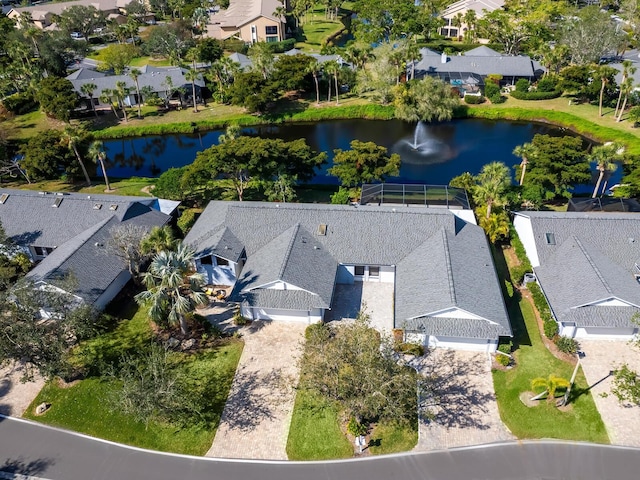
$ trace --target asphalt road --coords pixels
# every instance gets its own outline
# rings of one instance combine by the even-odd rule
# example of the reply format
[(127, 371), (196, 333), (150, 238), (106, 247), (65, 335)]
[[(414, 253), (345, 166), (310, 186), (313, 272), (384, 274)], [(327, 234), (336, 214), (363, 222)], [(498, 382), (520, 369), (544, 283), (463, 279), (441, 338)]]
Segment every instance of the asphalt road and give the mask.
[[(164, 454), (126, 447), (16, 419), (0, 417), (0, 472), (11, 472), (54, 480), (113, 480), (142, 479), (165, 480), (381, 480), (401, 479), (406, 480), (638, 480), (640, 476), (640, 449), (548, 441), (516, 442), (428, 453), (410, 454), (330, 462), (269, 462), (220, 460)], [(0, 474), (0, 478), (11, 478), (5, 474)]]

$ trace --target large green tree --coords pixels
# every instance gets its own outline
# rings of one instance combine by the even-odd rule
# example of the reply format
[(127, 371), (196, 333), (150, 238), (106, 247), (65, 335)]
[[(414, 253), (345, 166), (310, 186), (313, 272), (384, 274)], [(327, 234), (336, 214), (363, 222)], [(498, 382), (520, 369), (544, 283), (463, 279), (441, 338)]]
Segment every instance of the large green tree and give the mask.
[(342, 185), (350, 187), (373, 182), (383, 181), (390, 176), (398, 176), (400, 167), (401, 159), (398, 154), (388, 155), (387, 149), (372, 142), (362, 142), (358, 140), (354, 140), (350, 143), (351, 149), (347, 150), (335, 149), (334, 164), (328, 171), (329, 174), (339, 178)]
[(460, 99), (452, 90), (450, 85), (438, 78), (427, 76), (423, 79), (408, 82), (400, 86), (395, 100), (396, 110), (396, 117), (409, 122), (424, 121), (428, 122), (437, 121), (446, 121), (452, 119), (454, 108), (460, 104)]
[(593, 199), (598, 195), (602, 180), (606, 172), (614, 172), (617, 168), (617, 164), (622, 162), (623, 158), (624, 147), (621, 145), (614, 142), (609, 142), (605, 144), (593, 147), (591, 152), (588, 157), (589, 161), (595, 163), (599, 174), (592, 196)]
[(37, 99), (46, 115), (68, 123), (72, 111), (79, 106), (79, 98), (72, 84), (69, 80), (62, 78), (53, 76), (49, 76), (41, 80), (38, 86), (37, 93)]
[(486, 211), (485, 218), (490, 219), (492, 208), (495, 206), (501, 206), (505, 204), (507, 200), (507, 193), (508, 189), (511, 184), (511, 176), (509, 168), (501, 162), (493, 162), (483, 166), (481, 171), (476, 178), (476, 185), (473, 191), (473, 196), (476, 204), (481, 204), (486, 206)]
[(66, 173), (74, 176), (79, 172), (75, 167), (76, 163), (73, 152), (62, 144), (59, 132), (52, 130), (48, 130), (39, 133), (29, 139), (22, 149), (24, 157), (20, 162), (21, 168), (25, 170), (28, 177), (32, 180), (38, 180), (55, 179), (60, 177), (61, 173)]
[(99, 68), (102, 70), (113, 70), (116, 75), (121, 75), (134, 58), (140, 54), (138, 48), (131, 44), (111, 44), (101, 50), (101, 54), (102, 63)]
[(81, 33), (87, 43), (89, 37), (97, 27), (104, 27), (106, 24), (105, 14), (92, 5), (72, 5), (61, 13), (56, 20), (57, 26), (68, 35), (73, 32)]

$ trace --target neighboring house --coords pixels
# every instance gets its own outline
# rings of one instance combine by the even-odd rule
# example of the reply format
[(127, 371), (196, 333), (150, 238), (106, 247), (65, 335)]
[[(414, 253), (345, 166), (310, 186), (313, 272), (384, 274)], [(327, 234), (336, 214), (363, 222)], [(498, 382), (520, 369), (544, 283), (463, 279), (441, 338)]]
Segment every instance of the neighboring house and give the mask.
[(459, 0), (446, 8), (441, 15), (445, 22), (444, 26), (440, 28), (440, 34), (446, 37), (454, 37), (452, 38), (462, 37), (469, 27), (463, 20), (459, 26), (455, 25), (454, 19), (459, 15), (464, 16), (467, 12), (471, 10), (475, 11), (477, 20), (482, 18), (485, 14), (504, 7), (504, 0)]
[[(109, 75), (96, 71), (84, 68), (80, 68), (66, 77), (73, 85), (76, 91), (87, 104), (89, 99), (82, 91), (82, 85), (92, 82), (97, 87), (93, 94), (93, 102), (96, 107), (110, 106), (107, 104), (103, 104), (99, 98), (103, 90), (107, 89), (114, 90), (118, 82), (124, 82), (129, 89), (129, 94), (124, 100), (126, 105), (133, 106), (138, 104), (135, 82), (128, 74), (116, 75)], [(150, 87), (161, 98), (165, 98), (168, 94), (169, 88), (166, 77), (170, 77), (174, 89), (179, 89), (173, 95), (181, 95), (190, 103), (192, 94), (192, 83), (186, 80), (185, 74), (188, 70), (178, 67), (154, 67), (146, 65), (139, 68), (140, 72), (138, 79), (139, 88)], [(206, 85), (201, 77), (195, 81), (196, 87), (196, 101), (202, 101), (201, 89)]]
[(632, 317), (640, 312), (640, 214), (630, 213), (528, 212), (515, 212), (514, 225), (533, 267), (538, 281), (547, 299), (561, 335), (582, 339), (603, 339), (628, 340), (638, 333), (638, 326), (632, 322)]
[(448, 82), (453, 86), (462, 88), (483, 85), (487, 76), (491, 74), (498, 74), (503, 76), (502, 84), (514, 84), (520, 77), (532, 81), (542, 73), (540, 66), (527, 55), (512, 56), (504, 55), (485, 46), (480, 46), (467, 52), (463, 55), (448, 56), (444, 53), (439, 53), (427, 48), (420, 49), (421, 57), (414, 65), (407, 64), (407, 75), (409, 76), (414, 68), (416, 79), (427, 75), (438, 77)]
[(26, 7), (19, 7), (13, 8), (8, 12), (8, 17), (17, 20), (23, 12), (31, 15), (32, 21), (35, 26), (41, 29), (51, 27), (54, 23), (54, 16), (59, 15), (68, 8), (75, 5), (88, 6), (92, 6), (108, 15), (118, 15), (122, 13), (131, 0), (75, 0), (77, 1), (41, 3), (42, 4)]
[(123, 259), (108, 253), (105, 248), (114, 227), (131, 224), (150, 229), (155, 226), (163, 226), (169, 222), (179, 203), (155, 198), (41, 192), (5, 189), (0, 189), (0, 220), (9, 238), (26, 252), (37, 265), (26, 276), (38, 284), (58, 286), (63, 278), (71, 273), (77, 282), (77, 288), (71, 293), (77, 298), (99, 309), (104, 308), (131, 278)]
[(228, 8), (210, 15), (210, 22), (207, 26), (207, 36), (222, 40), (230, 38), (237, 38), (247, 43), (266, 42), (276, 42), (285, 40), (284, 29), (286, 24), (284, 17), (277, 17), (274, 13), (278, 7), (283, 7), (283, 2), (279, 0), (231, 0)]
[(486, 237), (480, 227), (459, 217), (458, 212), (442, 208), (292, 204), (212, 201), (184, 240), (196, 249), (197, 269), (207, 275), (210, 285), (234, 285), (232, 299), (240, 302), (243, 316), (253, 319), (280, 320), (310, 323), (323, 321), (326, 311), (332, 308), (335, 288), (357, 282), (387, 282), (395, 285), (394, 306), (395, 326), (406, 330), (413, 338), (428, 345), (483, 351), (495, 351), (499, 337), (511, 337), (511, 330)]

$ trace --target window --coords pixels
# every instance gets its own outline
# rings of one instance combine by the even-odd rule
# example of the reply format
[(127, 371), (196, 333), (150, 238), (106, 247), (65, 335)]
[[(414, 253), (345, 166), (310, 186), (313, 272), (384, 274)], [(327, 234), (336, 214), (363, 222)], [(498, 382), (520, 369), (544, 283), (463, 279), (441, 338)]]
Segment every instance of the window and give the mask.
[(265, 30), (266, 35), (277, 35), (278, 33), (277, 26), (267, 26), (266, 25)]
[(547, 233), (545, 234), (546, 242), (549, 245), (556, 245), (556, 242), (554, 233)]
[(228, 260), (221, 257), (216, 256), (216, 264), (219, 266), (227, 266), (229, 265), (229, 261)]
[(201, 258), (200, 257), (200, 261), (201, 265), (212, 265), (212, 257), (210, 256), (206, 256)]
[(380, 271), (380, 267), (376, 266), (370, 266), (369, 269), (369, 276), (372, 277), (379, 277)]
[(43, 257), (45, 257), (51, 253), (55, 249), (48, 247), (39, 247), (35, 246), (33, 248), (36, 256)]
[(318, 229), (317, 234), (321, 236), (326, 236), (327, 230), (327, 225), (325, 224), (320, 224), (318, 227)]
[(279, 41), (278, 37), (276, 36), (267, 36), (266, 38), (266, 42), (269, 43), (274, 43)]
[(355, 275), (358, 276), (364, 276), (365, 268), (364, 266), (355, 266)]

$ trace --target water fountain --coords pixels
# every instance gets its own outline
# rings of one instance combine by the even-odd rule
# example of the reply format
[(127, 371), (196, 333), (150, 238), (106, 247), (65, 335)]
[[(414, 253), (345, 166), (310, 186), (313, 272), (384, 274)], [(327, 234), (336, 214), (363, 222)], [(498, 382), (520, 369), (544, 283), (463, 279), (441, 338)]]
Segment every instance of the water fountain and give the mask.
[(450, 147), (430, 134), (428, 126), (423, 122), (418, 122), (416, 126), (412, 137), (406, 137), (396, 142), (392, 148), (392, 152), (400, 154), (403, 162), (423, 164), (430, 164), (443, 163), (451, 159), (454, 155)]

